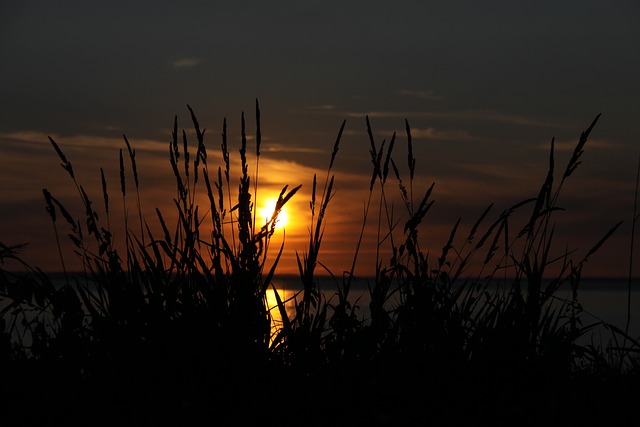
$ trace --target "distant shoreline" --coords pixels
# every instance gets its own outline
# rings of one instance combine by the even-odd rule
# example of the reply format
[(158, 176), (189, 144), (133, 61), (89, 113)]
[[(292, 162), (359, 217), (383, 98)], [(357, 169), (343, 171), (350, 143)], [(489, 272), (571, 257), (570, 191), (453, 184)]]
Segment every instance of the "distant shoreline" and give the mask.
[[(591, 289), (616, 287), (616, 289), (620, 287), (628, 288), (629, 282), (629, 277), (616, 277), (594, 276), (580, 278), (580, 287), (587, 287)], [(42, 271), (46, 276), (53, 280), (62, 280), (66, 275), (70, 277), (81, 277), (86, 274), (82, 272), (69, 272), (65, 273), (61, 271)], [(351, 282), (351, 286), (355, 288), (367, 287), (367, 284), (372, 284), (376, 279), (372, 276), (366, 276), (362, 277), (354, 276)], [(316, 274), (313, 279), (320, 284), (325, 284), (342, 280), (342, 276), (337, 275), (333, 277), (328, 275)], [(275, 274), (273, 281), (278, 282), (283, 281), (289, 283), (293, 283), (300, 280), (300, 276), (293, 274)], [(632, 291), (640, 291), (640, 276), (631, 278)], [(513, 278), (501, 278), (497, 279), (495, 275), (488, 283), (500, 283), (507, 284), (514, 280)], [(17, 276), (24, 275), (32, 275), (26, 271), (6, 271)], [(464, 283), (467, 278), (461, 276), (455, 283)], [(545, 278), (544, 283), (550, 282), (554, 278)], [(522, 279), (522, 283), (526, 283), (526, 280)], [(474, 280), (471, 277), (467, 280)], [(89, 273), (87, 277), (92, 277)]]

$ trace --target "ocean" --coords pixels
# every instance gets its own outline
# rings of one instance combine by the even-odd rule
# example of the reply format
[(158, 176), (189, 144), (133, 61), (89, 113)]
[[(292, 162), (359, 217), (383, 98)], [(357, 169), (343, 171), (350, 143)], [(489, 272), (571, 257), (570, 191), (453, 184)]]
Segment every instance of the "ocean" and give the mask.
[[(580, 281), (578, 292), (578, 300), (583, 310), (581, 318), (583, 326), (603, 322), (616, 327), (624, 331), (627, 323), (627, 313), (630, 312), (629, 335), (636, 339), (640, 339), (640, 279), (634, 279), (631, 283), (631, 291), (629, 295), (629, 280), (616, 278), (585, 278)], [(359, 317), (366, 321), (369, 315), (368, 310), (370, 299), (367, 283), (373, 283), (372, 279), (363, 279), (352, 282), (349, 301), (357, 305)], [(299, 288), (299, 279), (295, 277), (276, 278), (275, 286), (279, 289), (281, 298), (286, 299), (292, 297)], [(334, 297), (337, 287), (331, 278), (322, 278), (317, 281), (326, 298)], [(604, 342), (611, 336), (611, 331), (601, 326), (593, 329), (593, 335), (599, 342), (602, 338)], [(571, 300), (572, 293), (570, 287), (566, 286), (559, 289), (554, 295), (560, 299)], [(287, 306), (287, 310), (290, 314), (294, 313), (294, 303), (290, 302)], [(275, 304), (275, 298), (268, 295), (268, 302)]]
[[(624, 331), (626, 327), (627, 317), (629, 313), (629, 335), (636, 340), (640, 340), (640, 279), (631, 280), (631, 292), (629, 292), (629, 279), (607, 278), (590, 278), (581, 280), (578, 291), (578, 301), (581, 305), (583, 310), (581, 318), (583, 326), (602, 322)], [(370, 299), (368, 287), (368, 283), (373, 283), (373, 279), (361, 279), (352, 281), (349, 302), (358, 307), (356, 312), (359, 318), (366, 322), (369, 317), (369, 305)], [(291, 319), (295, 314), (295, 304), (294, 297), (300, 289), (300, 279), (292, 275), (274, 278), (274, 285), (278, 290), (280, 298), (286, 302), (285, 307)], [(326, 299), (332, 302), (336, 302), (336, 285), (332, 278), (320, 277), (317, 282)], [(600, 326), (593, 329), (592, 334), (583, 339), (595, 338), (596, 342), (605, 344), (612, 335), (610, 328)], [(554, 295), (560, 299), (571, 300), (571, 291), (568, 286), (558, 290)], [(267, 291), (267, 303), (271, 308), (276, 308), (276, 299), (272, 289)], [(62, 286), (65, 282), (64, 276), (60, 274), (49, 275), (56, 286)], [(278, 310), (272, 310), (272, 315), (274, 319), (274, 328), (277, 328), (280, 321)], [(393, 306), (395, 301), (391, 300), (389, 308)], [(0, 300), (0, 309), (5, 305)]]

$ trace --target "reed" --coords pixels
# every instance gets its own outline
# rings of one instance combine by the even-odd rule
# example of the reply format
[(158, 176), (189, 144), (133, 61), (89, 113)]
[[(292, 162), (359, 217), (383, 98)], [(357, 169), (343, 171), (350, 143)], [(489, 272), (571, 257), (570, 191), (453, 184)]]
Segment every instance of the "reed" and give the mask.
[[(581, 163), (584, 147), (599, 117), (582, 133), (560, 179), (556, 180), (554, 140), (550, 146), (548, 171), (538, 193), (508, 207), (492, 218), (493, 203), (488, 205), (465, 235), (461, 219), (456, 219), (439, 255), (424, 254), (420, 231), (433, 204), (434, 182), (420, 193), (414, 186), (416, 166), (409, 123), (405, 121), (408, 177), (404, 179), (392, 155), (397, 136), (377, 144), (368, 116), (366, 122), (373, 171), (350, 271), (337, 278), (321, 260), (321, 246), (334, 192), (334, 167), (346, 122), (342, 122), (334, 143), (324, 181), (312, 180), (308, 246), (296, 256), (301, 289), (288, 301), (282, 299), (273, 282), (285, 242), (268, 258), (278, 215), (302, 186), (283, 186), (271, 218), (261, 225), (256, 220), (261, 137), (259, 104), (256, 99), (255, 176), (249, 175), (248, 142), (244, 111), (241, 116), (240, 174), (236, 194), (232, 194), (226, 117), (221, 129), (221, 165), (210, 164), (205, 134), (193, 110), (188, 106), (196, 140), (192, 144), (176, 118), (168, 146), (169, 164), (176, 186), (172, 217), (155, 208), (157, 228), (142, 213), (135, 148), (124, 135), (129, 162), (126, 167), (122, 148), (118, 153), (125, 247), (114, 245), (107, 179), (100, 168), (105, 225), (60, 146), (50, 137), (50, 142), (77, 191), (85, 214), (79, 221), (46, 189), (42, 190), (58, 247), (65, 285), (56, 287), (48, 275), (24, 261), (19, 252), (22, 246), (0, 243), (0, 261), (15, 260), (25, 269), (23, 275), (0, 268), (0, 359), (32, 382), (46, 369), (67, 375), (64, 385), (52, 372), (42, 377), (71, 396), (79, 390), (88, 413), (94, 404), (161, 411), (182, 419), (206, 413), (206, 407), (215, 408), (213, 419), (284, 422), (263, 390), (273, 386), (276, 394), (297, 390), (286, 409), (296, 417), (306, 416), (328, 392), (334, 396), (334, 409), (345, 423), (354, 420), (350, 407), (377, 409), (360, 417), (371, 424), (380, 421), (376, 416), (393, 416), (398, 423), (422, 420), (444, 421), (444, 408), (475, 417), (495, 412), (495, 401), (505, 398), (521, 416), (542, 416), (540, 411), (567, 415), (555, 402), (541, 402), (537, 393), (548, 393), (560, 386), (581, 397), (577, 383), (586, 382), (594, 387), (636, 378), (640, 344), (625, 331), (606, 324), (583, 325), (578, 295), (583, 267), (621, 224), (614, 224), (582, 259), (573, 259), (571, 249), (556, 251), (554, 218), (563, 210), (558, 202), (563, 185)], [(369, 318), (358, 316), (359, 302), (351, 297), (355, 269), (370, 212), (378, 196), (375, 267), (369, 287)], [(81, 274), (68, 273), (60, 239), (60, 214), (83, 267)], [(597, 325), (613, 330), (613, 342), (607, 346), (581, 343)], [(138, 225), (130, 228), (126, 175), (133, 176)], [(335, 295), (320, 287), (317, 270), (320, 266), (335, 285)], [(574, 295), (569, 301), (557, 297), (559, 287), (569, 283)], [(276, 307), (268, 307), (266, 293), (275, 290)], [(527, 392), (518, 398), (503, 391), (514, 387)], [(130, 393), (114, 400), (113, 393), (125, 387)], [(285, 304), (293, 302), (296, 313), (289, 317)], [(408, 414), (399, 410), (406, 401), (413, 406)], [(199, 205), (199, 192), (206, 194), (207, 204)], [(274, 331), (274, 310), (282, 320)], [(397, 196), (388, 188), (395, 178)]]

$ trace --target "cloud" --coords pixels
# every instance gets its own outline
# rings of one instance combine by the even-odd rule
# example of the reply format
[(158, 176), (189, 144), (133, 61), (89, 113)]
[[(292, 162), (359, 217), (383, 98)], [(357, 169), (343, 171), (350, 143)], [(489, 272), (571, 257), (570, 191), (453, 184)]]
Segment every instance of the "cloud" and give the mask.
[(332, 104), (319, 104), (315, 105), (311, 105), (300, 107), (295, 107), (289, 110), (290, 113), (306, 113), (310, 112), (316, 114), (335, 114), (337, 113), (342, 114), (339, 106)]
[[(515, 125), (559, 129), (567, 129), (567, 126), (555, 121), (548, 121), (524, 115), (510, 114), (487, 110), (436, 111), (345, 111), (336, 105), (330, 104), (323, 104), (309, 106), (302, 108), (303, 111), (310, 111), (315, 113), (336, 114), (341, 116), (362, 118), (367, 115), (369, 118), (392, 119), (398, 118), (403, 119), (425, 119), (451, 121), (471, 120), (485, 122), (490, 122)], [(412, 96), (427, 99), (442, 99), (430, 91), (422, 92), (418, 91), (400, 90), (401, 95)]]
[[(95, 135), (88, 135), (84, 134), (69, 136), (62, 136), (54, 134), (48, 134), (38, 131), (22, 131), (16, 132), (0, 133), (0, 141), (7, 143), (30, 144), (34, 144), (50, 148), (49, 135), (64, 150), (65, 147), (73, 147), (83, 149), (93, 149), (106, 148), (111, 149), (115, 147), (125, 147), (125, 143), (123, 137), (107, 137)], [(129, 139), (133, 148), (142, 150), (166, 152), (167, 143), (149, 139)]]
[(437, 95), (432, 91), (416, 91), (403, 89), (399, 91), (400, 95), (405, 96), (428, 100), (442, 100), (444, 96)]
[[(458, 129), (444, 129), (432, 127), (421, 128), (411, 126), (410, 131), (413, 139), (424, 139), (436, 141), (478, 142), (489, 143), (499, 142), (499, 140), (475, 135), (466, 130)], [(397, 137), (406, 135), (404, 130), (399, 132), (387, 129), (375, 132), (378, 136), (387, 137), (391, 137), (395, 132)], [(367, 136), (366, 130), (346, 129), (344, 135), (363, 137)]]
[(464, 130), (439, 130), (432, 127), (424, 128), (415, 128), (411, 127), (411, 135), (413, 138), (420, 139), (420, 138), (427, 139), (445, 141), (449, 141), (480, 142), (489, 141), (488, 139), (475, 136)]
[[(584, 146), (588, 149), (592, 148), (597, 149), (616, 149), (625, 148), (625, 145), (613, 141), (601, 139), (589, 139)], [(554, 151), (563, 151), (570, 152), (574, 150), (578, 142), (578, 138), (573, 140), (554, 140)], [(543, 144), (539, 144), (538, 148), (549, 152), (550, 145), (548, 142)]]
[(262, 150), (268, 152), (275, 152), (298, 153), (320, 153), (321, 155), (325, 151), (315, 147), (293, 146), (289, 145), (279, 144), (270, 143), (269, 145), (265, 146)]
[(306, 110), (313, 110), (328, 111), (332, 111), (337, 109), (337, 106), (332, 104), (325, 104), (321, 105), (314, 105), (305, 107)]
[(507, 114), (489, 111), (473, 110), (462, 111), (442, 112), (420, 111), (387, 111), (349, 112), (343, 113), (350, 117), (359, 117), (368, 116), (371, 118), (421, 118), (443, 120), (475, 120), (487, 122), (494, 122), (525, 126), (556, 128), (566, 128), (556, 122), (546, 121), (527, 116)]
[(193, 57), (184, 57), (186, 58), (181, 58), (173, 62), (173, 67), (176, 68), (191, 68), (197, 66), (203, 61), (199, 58)]

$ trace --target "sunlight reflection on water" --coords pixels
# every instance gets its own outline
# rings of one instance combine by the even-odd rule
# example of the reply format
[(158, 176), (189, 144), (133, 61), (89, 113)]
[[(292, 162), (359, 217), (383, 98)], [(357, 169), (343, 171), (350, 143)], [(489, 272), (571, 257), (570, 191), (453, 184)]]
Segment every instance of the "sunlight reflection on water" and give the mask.
[[(282, 326), (282, 321), (283, 319), (280, 311), (278, 307), (278, 300), (276, 297), (276, 291), (272, 288), (266, 290), (266, 303), (271, 315), (271, 336), (273, 337)], [(279, 299), (284, 305), (288, 319), (294, 319), (296, 312), (296, 303), (295, 298), (297, 291), (293, 290), (289, 290), (281, 285), (277, 291)]]

